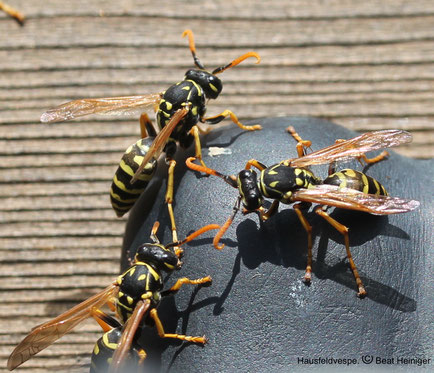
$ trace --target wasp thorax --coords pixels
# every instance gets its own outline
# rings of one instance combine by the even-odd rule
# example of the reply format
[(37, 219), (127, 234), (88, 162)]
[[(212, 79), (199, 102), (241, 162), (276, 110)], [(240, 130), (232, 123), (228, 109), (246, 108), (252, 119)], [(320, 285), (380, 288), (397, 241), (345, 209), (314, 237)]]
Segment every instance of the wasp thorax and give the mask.
[(178, 257), (171, 251), (158, 244), (144, 244), (138, 248), (135, 258), (137, 262), (138, 261), (147, 263), (154, 264), (159, 270), (170, 271), (180, 268), (181, 264)]
[(214, 75), (204, 70), (191, 69), (186, 72), (185, 79), (187, 80), (191, 80), (197, 83), (202, 88), (204, 92), (207, 97), (212, 99), (216, 99), (222, 90), (222, 83), (220, 79)]
[(257, 182), (257, 176), (255, 172), (250, 170), (242, 170), (238, 175), (238, 189), (241, 196), (244, 207), (249, 211), (253, 211), (258, 209), (262, 204), (262, 198)]

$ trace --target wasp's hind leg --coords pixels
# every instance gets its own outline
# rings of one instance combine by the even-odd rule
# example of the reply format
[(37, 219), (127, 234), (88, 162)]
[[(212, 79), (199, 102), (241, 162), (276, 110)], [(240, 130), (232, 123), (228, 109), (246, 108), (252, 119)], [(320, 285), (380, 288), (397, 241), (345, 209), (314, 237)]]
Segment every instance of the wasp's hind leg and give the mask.
[(152, 122), (146, 113), (142, 113), (139, 120), (140, 124), (141, 136), (142, 139), (148, 137), (155, 137), (157, 136), (157, 132), (156, 132)]
[(312, 226), (308, 222), (301, 210), (307, 205), (303, 203), (296, 203), (293, 207), (301, 223), (307, 234), (308, 243), (307, 248), (307, 262), (305, 274), (304, 278), (304, 282), (308, 284), (311, 282), (312, 262)]
[(318, 206), (314, 211), (323, 218), (339, 232), (344, 236), (345, 246), (347, 254), (347, 257), (349, 261), (350, 267), (353, 273), (358, 289), (358, 293), (357, 295), (361, 298), (365, 297), (367, 293), (361, 280), (358, 271), (351, 254), (349, 247), (349, 243), (348, 228), (331, 217), (329, 215), (326, 211), (324, 211), (322, 206)]
[(258, 124), (256, 125), (248, 126), (244, 125), (240, 122), (239, 121), (237, 117), (233, 112), (229, 110), (224, 110), (221, 114), (211, 117), (206, 118), (202, 118), (200, 122), (210, 124), (215, 124), (219, 123), (224, 119), (229, 116), (233, 122), (234, 123), (240, 128), (247, 131), (253, 131), (262, 129), (262, 126)]

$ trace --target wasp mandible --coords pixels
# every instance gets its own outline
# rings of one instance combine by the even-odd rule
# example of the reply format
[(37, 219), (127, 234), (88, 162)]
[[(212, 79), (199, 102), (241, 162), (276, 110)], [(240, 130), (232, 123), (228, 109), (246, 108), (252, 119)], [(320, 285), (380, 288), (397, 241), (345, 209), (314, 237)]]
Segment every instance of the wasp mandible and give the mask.
[[(186, 164), (190, 169), (219, 177), (233, 187), (238, 189), (239, 193), (231, 215), (216, 235), (213, 242), (215, 248), (222, 249), (224, 245), (219, 245), (220, 240), (231, 224), (242, 205), (242, 214), (257, 213), (262, 222), (277, 212), (279, 203), (291, 204), (308, 236), (307, 253), (307, 264), (304, 279), (308, 284), (311, 280), (312, 262), (312, 228), (302, 212), (310, 207), (313, 202), (320, 205), (314, 208), (314, 212), (323, 218), (344, 236), (346, 252), (358, 289), (358, 294), (361, 298), (367, 294), (360, 277), (349, 248), (348, 228), (331, 217), (327, 212), (328, 207), (334, 207), (362, 211), (377, 215), (384, 215), (408, 212), (420, 206), (418, 201), (388, 196), (384, 187), (375, 179), (355, 170), (347, 169), (335, 173), (335, 162), (357, 158), (360, 162), (373, 163), (378, 162), (387, 156), (387, 151), (372, 159), (365, 157), (366, 152), (410, 142), (412, 137), (410, 133), (398, 130), (390, 130), (369, 132), (348, 140), (337, 140), (334, 145), (306, 154), (306, 149), (312, 145), (310, 141), (304, 140), (289, 126), (288, 131), (297, 142), (298, 158), (284, 160), (269, 167), (254, 159), (248, 161), (244, 169), (235, 176), (226, 175), (204, 166), (193, 163), (194, 157), (187, 158)], [(330, 164), (328, 177), (323, 180), (314, 175), (308, 166), (321, 164)], [(270, 209), (264, 209), (264, 198), (273, 199)], [(252, 167), (257, 168), (260, 172), (259, 177)]]
[[(166, 155), (166, 162), (170, 161), (176, 152), (177, 142), (183, 148), (187, 148), (195, 141), (195, 156), (203, 165), (199, 133), (206, 133), (210, 130), (201, 129), (198, 123), (211, 124), (216, 124), (229, 116), (233, 122), (243, 130), (253, 131), (261, 129), (260, 125), (247, 126), (242, 124), (234, 113), (229, 110), (225, 110), (216, 116), (205, 117), (207, 100), (218, 98), (224, 85), (216, 75), (239, 64), (246, 59), (252, 57), (257, 59), (256, 63), (261, 62), (258, 54), (254, 52), (249, 52), (237, 58), (228, 64), (217, 68), (210, 72), (206, 71), (196, 54), (193, 32), (186, 29), (182, 35), (188, 37), (190, 50), (197, 69), (189, 69), (186, 73), (183, 80), (170, 86), (167, 90), (159, 93), (134, 96), (87, 99), (75, 100), (61, 105), (42, 114), (40, 122), (55, 122), (69, 120), (91, 114), (109, 114), (113, 115), (130, 114), (138, 111), (142, 113), (140, 120), (141, 135), (142, 139), (128, 148), (123, 157), (114, 177), (110, 192), (112, 205), (118, 217), (129, 211), (148, 184), (156, 169), (157, 164), (156, 160), (163, 151)], [(155, 128), (147, 115), (143, 114), (144, 110), (153, 107), (156, 112), (156, 120), (157, 128)]]

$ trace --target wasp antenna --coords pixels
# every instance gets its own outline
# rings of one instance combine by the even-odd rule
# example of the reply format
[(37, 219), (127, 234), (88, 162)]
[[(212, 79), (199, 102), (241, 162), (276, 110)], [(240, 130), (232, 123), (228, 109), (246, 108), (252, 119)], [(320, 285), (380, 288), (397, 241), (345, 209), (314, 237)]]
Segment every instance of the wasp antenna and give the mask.
[(14, 8), (10, 6), (2, 1), (0, 1), (0, 10), (4, 11), (7, 14), (11, 17), (14, 18), (22, 27), (24, 24), (25, 19), (24, 15)]
[(260, 63), (261, 59), (259, 55), (257, 53), (253, 52), (249, 52), (239, 57), (228, 64), (224, 66), (216, 68), (212, 73), (214, 75), (222, 72), (226, 70), (239, 64), (246, 59), (251, 57), (255, 57), (257, 59), (256, 64)]
[(187, 36), (189, 41), (189, 47), (192, 54), (194, 60), (194, 64), (200, 69), (205, 70), (204, 66), (203, 65), (200, 61), (196, 54), (196, 50), (194, 40), (194, 36), (192, 30), (188, 29), (183, 32), (182, 37), (183, 37)]
[(206, 174), (216, 176), (221, 178), (222, 179), (231, 186), (235, 188), (237, 188), (237, 179), (233, 176), (225, 175), (215, 170), (202, 165), (199, 165), (192, 162), (198, 158), (194, 157), (189, 157), (186, 161), (186, 163), (187, 167), (195, 171), (206, 173)]
[(161, 243), (160, 242), (157, 236), (157, 232), (159, 228), (160, 223), (157, 221), (155, 221), (151, 230), (150, 238), (151, 238), (153, 242), (159, 244), (157, 243)]

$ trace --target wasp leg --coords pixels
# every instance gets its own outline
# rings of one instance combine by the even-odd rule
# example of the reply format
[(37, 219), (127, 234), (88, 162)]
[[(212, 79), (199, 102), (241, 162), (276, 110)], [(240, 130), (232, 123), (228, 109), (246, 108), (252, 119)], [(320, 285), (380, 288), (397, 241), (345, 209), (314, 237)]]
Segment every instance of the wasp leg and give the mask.
[(146, 113), (142, 113), (140, 117), (140, 123), (141, 137), (142, 139), (150, 136), (151, 137), (156, 137), (157, 135), (153, 126), (152, 122)]
[(358, 289), (358, 297), (363, 298), (367, 293), (360, 278), (359, 274), (351, 254), (349, 247), (349, 243), (348, 228), (331, 217), (329, 216), (327, 212), (323, 210), (321, 206), (318, 206), (314, 211), (323, 218), (330, 224), (339, 232), (344, 236), (345, 244), (347, 255), (349, 261), (350, 267), (353, 273)]
[(207, 340), (204, 336), (200, 337), (196, 336), (191, 336), (176, 334), (171, 334), (165, 333), (164, 328), (158, 315), (157, 311), (154, 307), (150, 312), (150, 315), (154, 321), (158, 333), (161, 338), (172, 338), (190, 342), (204, 344), (208, 341)]
[(289, 126), (286, 130), (297, 142), (296, 148), (297, 150), (298, 156), (299, 158), (305, 155), (306, 155), (306, 148), (310, 148), (312, 143), (308, 140), (303, 140), (298, 134), (295, 130), (293, 126)]
[(205, 135), (211, 132), (212, 128), (208, 126), (208, 127), (204, 129), (205, 128), (203, 128), (198, 124), (196, 124), (197, 128), (198, 128), (199, 132), (201, 135)]
[(92, 317), (96, 320), (101, 327), (102, 329), (105, 333), (113, 329), (113, 328), (120, 327), (121, 325), (115, 318), (98, 309), (94, 308), (91, 311), (91, 313)]
[(213, 244), (215, 248), (219, 250), (223, 249), (225, 245), (224, 244), (220, 245), (219, 244), (220, 239), (221, 239), (224, 234), (228, 229), (232, 223), (235, 217), (235, 216), (239, 210), (241, 201), (241, 197), (239, 196), (233, 208), (233, 212), (226, 222), (222, 225), (220, 229), (216, 235), (213, 240)]
[(247, 170), (251, 169), (252, 166), (257, 168), (257, 169), (261, 171), (267, 168), (265, 165), (258, 161), (254, 159), (250, 159), (246, 164), (245, 169)]
[(265, 210), (261, 207), (259, 210), (259, 216), (262, 221), (266, 221), (267, 220), (277, 212), (279, 204), (279, 202), (278, 200), (274, 200), (272, 204), (268, 210)]
[(2, 10), (11, 17), (13, 18), (22, 26), (24, 23), (25, 18), (24, 15), (14, 8), (5, 3), (1, 1), (0, 2), (0, 10)]
[[(176, 160), (169, 160), (168, 176), (167, 183), (167, 188), (165, 198), (167, 205), (170, 220), (171, 224), (172, 236), (172, 242), (178, 242), (177, 230), (175, 220), (172, 203), (173, 203), (174, 178), (174, 171), (176, 164)], [(183, 255), (183, 249), (175, 245), (174, 250), (175, 254), (179, 257)]]
[(150, 237), (153, 242), (154, 243), (159, 244), (160, 242), (157, 236), (157, 232), (159, 228), (159, 224), (160, 225), (158, 221), (156, 221), (153, 226), (151, 230), (151, 232)]
[(166, 290), (164, 292), (160, 293), (165, 296), (171, 295), (179, 291), (182, 286), (186, 284), (196, 285), (201, 284), (209, 284), (213, 281), (212, 280), (211, 276), (207, 276), (202, 278), (192, 280), (186, 277), (180, 278), (176, 281), (176, 282), (170, 289)]
[(138, 368), (137, 373), (142, 373), (143, 371), (143, 367), (144, 361), (147, 357), (147, 354), (145, 350), (143, 349), (141, 349), (137, 351), (139, 359), (138, 362)]
[(389, 154), (387, 151), (383, 151), (383, 152), (376, 156), (377, 157), (367, 158), (365, 154), (361, 155), (363, 156), (358, 157), (358, 161), (360, 162), (363, 167), (365, 165), (362, 163), (362, 159), (367, 164), (373, 164), (378, 162), (384, 159), (388, 158)]
[(305, 274), (304, 278), (304, 282), (309, 283), (311, 282), (312, 262), (312, 227), (304, 216), (301, 210), (301, 209), (303, 205), (302, 203), (298, 203), (293, 205), (293, 207), (301, 223), (307, 234), (308, 243), (307, 248), (307, 262)]
[(203, 118), (201, 120), (202, 123), (216, 124), (220, 122), (228, 116), (230, 116), (231, 120), (240, 128), (244, 130), (251, 131), (259, 130), (263, 127), (259, 125), (248, 126), (244, 125), (240, 122), (235, 114), (229, 110), (225, 110), (220, 114), (213, 117)]
[(198, 159), (202, 166), (206, 168), (206, 166), (202, 158), (202, 151), (201, 144), (200, 140), (199, 133), (200, 132), (198, 126), (194, 125), (196, 126), (193, 126), (190, 132), (193, 136), (194, 137), (195, 149), (195, 159)]

